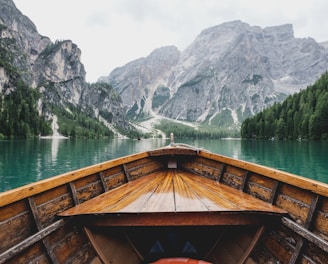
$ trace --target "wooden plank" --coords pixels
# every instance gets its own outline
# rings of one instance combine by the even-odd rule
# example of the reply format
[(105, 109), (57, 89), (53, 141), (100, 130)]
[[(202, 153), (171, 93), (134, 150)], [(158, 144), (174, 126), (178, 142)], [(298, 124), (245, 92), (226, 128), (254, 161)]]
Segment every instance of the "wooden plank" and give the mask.
[(282, 208), (288, 212), (294, 220), (300, 222), (304, 224), (306, 220), (308, 213), (309, 209), (309, 205), (307, 204), (302, 203), (302, 202), (280, 192), (279, 191), (279, 195), (277, 197), (276, 202), (275, 204), (281, 208)]
[[(92, 247), (96, 248), (97, 252), (101, 257), (102, 263), (109, 263), (107, 264), (116, 263), (120, 263), (139, 264), (140, 260), (139, 256), (134, 250), (128, 240), (124, 232), (118, 232), (114, 230), (109, 230), (105, 231), (101, 229), (100, 230), (88, 229), (89, 235), (92, 241)], [(69, 261), (65, 263), (70, 263)]]
[[(206, 211), (239, 211), (240, 207), (226, 197), (226, 193), (228, 190), (232, 190), (232, 188), (219, 183), (217, 184), (211, 180), (199, 177), (194, 175), (190, 173), (189, 174), (185, 173), (179, 173), (179, 175), (183, 180), (190, 190), (192, 190), (197, 196), (197, 200), (201, 201), (201, 203), (205, 205)], [(209, 183), (213, 183), (210, 185)]]
[(223, 179), (224, 175), (226, 171), (226, 166), (227, 168), (226, 164), (222, 164), (221, 171), (218, 181), (219, 182), (221, 183)]
[(60, 186), (33, 196), (34, 197), (34, 201), (37, 207), (38, 207), (43, 204), (49, 203), (50, 201), (58, 199), (58, 197), (62, 197), (69, 194), (70, 195), (69, 185), (63, 185), (61, 186)]
[(78, 197), (77, 196), (77, 192), (75, 186), (73, 182), (70, 182), (69, 185), (71, 192), (73, 200), (75, 205), (78, 205), (79, 203)]
[(205, 151), (200, 150), (199, 155), (203, 157), (209, 158), (214, 160), (234, 166), (257, 173), (276, 180), (287, 183), (294, 186), (298, 187), (302, 189), (306, 189), (313, 192), (321, 195), (328, 198), (328, 184), (327, 184), (293, 174), (274, 169), (261, 165), (255, 164), (253, 163), (235, 159), (221, 155), (216, 154)]
[[(28, 200), (29, 205), (38, 231), (42, 230), (43, 228), (41, 221), (36, 205), (34, 201), (34, 197), (29, 197)], [(46, 240), (42, 239), (41, 240), (41, 241), (45, 248), (46, 252), (48, 256), (54, 264), (58, 263), (56, 256), (54, 255), (52, 250), (51, 249), (50, 250), (51, 246)]]
[[(223, 205), (226, 206), (226, 210), (247, 211), (247, 210), (256, 211), (269, 212), (283, 214), (287, 212), (279, 208), (270, 204), (260, 200), (252, 196), (235, 189), (208, 179), (204, 178), (191, 174), (185, 174), (185, 181), (187, 181), (193, 186), (195, 191), (200, 195), (204, 195), (207, 200), (217, 201), (217, 206), (219, 207)], [(222, 204), (224, 200), (226, 203)]]
[(291, 229), (299, 235), (306, 239), (317, 246), (323, 250), (327, 253), (328, 253), (328, 241), (325, 240), (317, 236), (313, 233), (289, 219), (285, 217), (283, 217), (281, 221), (282, 221), (283, 224)]
[(279, 187), (279, 181), (275, 181), (274, 186), (273, 185), (271, 196), (269, 201), (271, 204), (275, 204), (276, 200)]
[(61, 219), (56, 222), (31, 236), (17, 244), (11, 248), (0, 254), (0, 263), (4, 263), (6, 262), (13, 257), (19, 254), (26, 249), (37, 242), (41, 240), (53, 232), (57, 230), (63, 226), (64, 225), (64, 221), (65, 220)]
[(70, 208), (75, 205), (74, 204), (71, 194), (68, 191), (67, 193), (61, 196), (59, 196), (45, 203), (37, 205), (39, 218), (42, 226), (42, 227), (46, 227), (54, 222), (58, 219), (57, 214), (58, 213), (66, 209)]
[[(173, 175), (171, 170), (164, 172), (164, 174), (160, 183), (147, 200), (143, 207), (141, 208), (140, 212), (175, 212), (175, 201), (173, 183)], [(152, 178), (147, 176), (148, 180)]]
[(0, 207), (28, 197), (54, 188), (58, 186), (66, 184), (70, 182), (108, 169), (117, 166), (121, 165), (125, 163), (148, 157), (148, 152), (139, 153), (120, 158), (105, 162), (90, 166), (77, 170), (72, 171), (34, 183), (29, 184), (15, 189), (0, 193)]
[(99, 178), (101, 182), (104, 192), (107, 192), (108, 191), (108, 187), (106, 183), (104, 174), (103, 172), (99, 172), (98, 175)]
[(308, 229), (312, 226), (313, 219), (315, 215), (317, 212), (318, 205), (320, 201), (320, 196), (318, 195), (314, 195), (312, 198), (311, 206), (310, 207), (304, 227)]
[(242, 183), (240, 189), (241, 191), (245, 192), (247, 185), (249, 179), (251, 174), (249, 171), (246, 171), (244, 175)]
[(171, 147), (173, 148), (162, 148), (157, 150), (153, 150), (148, 152), (149, 156), (155, 156), (172, 155), (190, 155), (192, 156), (197, 155), (197, 154), (199, 150), (195, 149), (185, 148)]
[(178, 159), (179, 167), (183, 170), (192, 172), (196, 174), (201, 175), (208, 178), (219, 181), (220, 176), (222, 172), (222, 168), (221, 164), (218, 164), (218, 162), (200, 157), (194, 157), (190, 158), (186, 157), (180, 158)]
[(75, 185), (76, 187), (76, 192), (79, 203), (82, 203), (93, 198), (98, 196), (103, 193), (103, 189), (98, 177), (95, 177), (96, 180), (80, 188), (77, 188), (77, 184)]
[(43, 264), (47, 264), (51, 263), (51, 261), (46, 254), (43, 246), (42, 243), (37, 242), (33, 245), (27, 248), (20, 254), (16, 255), (13, 257), (7, 262), (4, 263), (9, 264), (22, 264), (29, 263), (33, 264), (38, 263)]
[(302, 238), (298, 241), (292, 256), (289, 262), (289, 264), (294, 264), (299, 262), (297, 261), (299, 261), (303, 246), (304, 246), (304, 239)]
[(223, 183), (232, 187), (236, 189), (240, 190), (242, 185), (243, 179), (245, 172), (245, 170), (235, 167), (227, 165), (226, 169), (222, 182)]
[(134, 213), (145, 212), (176, 212), (176, 202), (178, 201), (179, 211), (185, 212), (199, 210), (206, 211), (243, 211), (262, 212), (272, 214), (285, 214), (285, 211), (268, 203), (266, 203), (252, 196), (212, 180), (189, 173), (173, 170), (169, 170), (169, 172), (165, 171), (144, 177), (130, 182), (118, 188), (103, 194), (93, 199), (73, 208), (61, 213), (60, 216), (68, 216), (80, 214), (96, 214), (134, 212)]
[(273, 179), (272, 179), (262, 175), (252, 172), (252, 174), (249, 181), (254, 184), (264, 187), (264, 188), (272, 190), (273, 189), (275, 184), (278, 181)]
[(179, 174), (176, 170), (172, 171), (173, 175), (174, 173), (173, 182), (174, 187), (175, 203), (176, 210), (177, 212), (190, 211), (208, 211), (209, 209), (202, 201), (200, 198), (190, 185), (185, 181), (184, 180), (183, 176)]
[(40, 230), (42, 227), (41, 223), (37, 210), (34, 200), (34, 198), (29, 196), (28, 201), (32, 215), (34, 219), (34, 221), (38, 230)]
[[(290, 260), (292, 255), (293, 247), (290, 246), (285, 239), (284, 234), (281, 235), (280, 232), (275, 232), (275, 230), (271, 230), (271, 232), (267, 232), (263, 238), (262, 240), (263, 250), (265, 254), (266, 254), (269, 258), (265, 260), (272, 260), (273, 263), (286, 263)], [(259, 261), (259, 263), (268, 263), (265, 261)]]
[[(102, 212), (121, 212), (124, 208), (128, 211), (132, 210), (135, 211), (139, 211), (141, 206), (147, 201), (149, 195), (151, 195), (163, 179), (165, 175), (164, 173), (157, 173), (151, 182), (150, 180), (151, 176), (145, 177), (129, 182), (124, 185), (102, 194), (95, 198), (75, 207), (69, 209), (65, 211), (60, 213), (59, 215), (64, 216), (87, 213), (90, 214)], [(128, 208), (127, 207), (130, 203), (135, 203)], [(137, 197), (140, 200), (135, 201)]]
[[(311, 226), (314, 214), (315, 214), (319, 202), (320, 196), (318, 195), (314, 195), (312, 198), (312, 200), (310, 208), (308, 212), (307, 218), (304, 225), (304, 228), (309, 229)], [(301, 237), (298, 241), (291, 259), (289, 262), (289, 264), (293, 264), (298, 263), (301, 256), (302, 252), (305, 242), (305, 238)]]
[(127, 170), (126, 164), (122, 164), (122, 168), (125, 176), (126, 182), (130, 181), (131, 179), (130, 175)]
[(293, 199), (294, 200), (299, 202), (300, 203), (304, 204), (309, 207), (312, 201), (313, 195), (314, 194), (310, 191), (305, 190), (301, 188), (295, 187), (297, 186), (293, 186), (283, 183), (282, 183), (278, 192)]
[(121, 171), (118, 173), (114, 173), (111, 175), (105, 176), (105, 182), (108, 190), (114, 189), (115, 188), (121, 185), (126, 183), (125, 176), (123, 172)]
[(327, 252), (324, 251), (312, 243), (306, 243), (301, 256), (300, 255), (299, 263), (308, 263), (315, 264), (319, 263), (324, 264), (322, 263), (327, 263)]
[(311, 229), (314, 233), (318, 233), (327, 240), (328, 240), (328, 220), (327, 222), (328, 216), (328, 198), (320, 196), (315, 214), (313, 217), (312, 223), (311, 227), (313, 228)]
[(260, 185), (249, 180), (247, 188), (247, 193), (263, 201), (268, 202), (272, 204), (270, 201), (271, 193), (272, 195), (272, 190), (262, 185)]
[(138, 169), (144, 167), (149, 167), (154, 165), (155, 164), (161, 164), (164, 162), (161, 160), (166, 160), (166, 158), (168, 157), (164, 156), (160, 158), (152, 158), (146, 157), (148, 158), (139, 159), (132, 161), (128, 163), (124, 163), (121, 165), (125, 164), (127, 170), (133, 170)]
[(265, 226), (263, 225), (260, 227), (259, 227), (252, 240), (248, 247), (244, 253), (243, 257), (239, 260), (238, 264), (246, 264), (249, 257), (251, 253), (257, 244), (261, 237), (264, 232), (265, 228)]
[[(132, 164), (127, 164), (127, 170), (130, 180), (134, 180), (141, 177), (145, 176), (158, 171), (163, 170), (163, 163), (159, 162), (152, 161), (140, 165), (138, 166), (133, 167), (129, 166)], [(165, 168), (167, 166), (166, 164)]]
[(77, 249), (71, 257), (67, 259), (65, 263), (78, 264), (82, 263), (99, 264), (103, 264), (100, 260), (95, 251), (92, 247), (89, 242), (78, 248)]
[(33, 218), (29, 211), (25, 211), (15, 216), (14, 216), (5, 221), (0, 221), (0, 252), (6, 251), (9, 248), (15, 245), (28, 237), (34, 233), (35, 233), (35, 227)]
[(94, 237), (92, 232), (88, 228), (84, 227), (84, 231), (88, 238), (93, 248), (97, 253), (98, 256), (103, 264), (110, 264), (107, 260), (106, 256), (105, 256), (100, 248), (97, 243)]
[[(64, 235), (59, 242), (51, 247), (52, 253), (55, 257), (57, 261), (57, 263), (72, 263), (71, 261), (83, 250), (87, 247), (88, 247), (89, 242), (86, 237), (84, 233), (79, 228), (75, 228), (75, 230), (74, 231)], [(53, 260), (51, 263), (55, 263)]]
[(94, 215), (90, 214), (86, 215), (76, 215), (75, 217), (76, 221), (83, 225), (94, 226), (128, 226), (126, 227), (137, 226), (228, 226), (233, 225), (237, 226), (244, 225), (262, 225), (265, 223), (271, 223), (275, 220), (275, 215), (255, 214), (251, 212), (236, 213), (236, 212), (199, 212), (167, 212), (145, 213), (114, 213), (98, 215)]

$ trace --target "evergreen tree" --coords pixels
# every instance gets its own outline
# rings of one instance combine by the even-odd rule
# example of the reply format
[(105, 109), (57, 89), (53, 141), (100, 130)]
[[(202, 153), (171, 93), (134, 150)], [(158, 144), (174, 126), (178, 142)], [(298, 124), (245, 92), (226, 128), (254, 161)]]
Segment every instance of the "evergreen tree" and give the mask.
[(328, 73), (325, 73), (315, 84), (300, 92), (290, 96), (282, 103), (277, 103), (254, 116), (245, 120), (242, 125), (241, 130), (241, 138), (270, 138), (274, 136), (280, 139), (289, 139), (304, 138), (317, 140), (318, 139), (328, 139)]

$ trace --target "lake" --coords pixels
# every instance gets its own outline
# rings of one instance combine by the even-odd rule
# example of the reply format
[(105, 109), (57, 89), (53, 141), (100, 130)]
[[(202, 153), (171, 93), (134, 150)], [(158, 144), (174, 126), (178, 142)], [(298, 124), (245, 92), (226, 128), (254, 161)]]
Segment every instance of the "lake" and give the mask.
[[(69, 171), (122, 156), (169, 145), (169, 139), (144, 139), (138, 140), (118, 139), (34, 139), (32, 140), (16, 140), (0, 141), (0, 191), (4, 191)], [(286, 171), (323, 182), (328, 183), (328, 142), (294, 141), (265, 141), (231, 140), (197, 140), (175, 139), (176, 142), (189, 144), (198, 148), (203, 148), (219, 154), (260, 164)]]

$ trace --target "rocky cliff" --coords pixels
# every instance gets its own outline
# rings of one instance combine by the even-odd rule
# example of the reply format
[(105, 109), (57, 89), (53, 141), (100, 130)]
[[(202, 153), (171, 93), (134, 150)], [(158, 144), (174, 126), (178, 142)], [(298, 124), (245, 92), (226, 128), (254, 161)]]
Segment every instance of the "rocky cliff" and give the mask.
[[(0, 94), (4, 96), (14, 92), (16, 89), (18, 79), (33, 89), (37, 90), (42, 94), (38, 104), (40, 115), (44, 116), (51, 121), (55, 115), (65, 115), (65, 119), (71, 120), (73, 126), (76, 121), (76, 113), (82, 112), (90, 118), (94, 117), (111, 128), (118, 126), (124, 129), (129, 128), (129, 124), (125, 121), (125, 116), (122, 110), (122, 101), (111, 88), (110, 86), (101, 86), (101, 90), (97, 90), (100, 86), (88, 84), (85, 80), (86, 72), (80, 59), (81, 55), (81, 51), (76, 44), (69, 40), (52, 42), (48, 37), (42, 36), (37, 32), (37, 28), (30, 19), (22, 14), (16, 7), (12, 0), (0, 0), (0, 42), (1, 46), (0, 81)], [(109, 96), (104, 98), (104, 93)], [(63, 119), (59, 116), (59, 122)], [(101, 105), (101, 109), (97, 106)]]
[(127, 112), (135, 116), (157, 114), (173, 119), (219, 126), (239, 126), (242, 120), (262, 110), (266, 107), (284, 99), (288, 95), (306, 87), (320, 77), (328, 68), (328, 51), (311, 38), (295, 38), (292, 25), (286, 25), (264, 28), (249, 25), (240, 21), (232, 21), (203, 30), (189, 46), (181, 54), (175, 47), (167, 47), (156, 50), (147, 57), (132, 62), (111, 72), (109, 76), (101, 78), (112, 85), (120, 94)]
[(168, 82), (168, 79), (174, 67), (178, 62), (180, 53), (176, 47), (171, 46), (155, 49), (149, 56), (131, 62), (122, 67), (114, 69), (108, 78), (104, 77), (100, 78), (100, 81), (104, 81), (109, 83), (117, 90), (123, 101), (126, 112), (132, 117), (142, 117), (149, 114), (152, 110), (152, 106), (156, 89), (162, 85)]

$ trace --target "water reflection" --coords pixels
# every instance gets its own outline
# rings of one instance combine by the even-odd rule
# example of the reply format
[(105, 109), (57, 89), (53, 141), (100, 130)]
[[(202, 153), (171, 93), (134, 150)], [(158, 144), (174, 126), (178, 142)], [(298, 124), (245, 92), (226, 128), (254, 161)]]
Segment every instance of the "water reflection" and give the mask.
[(328, 166), (327, 162), (328, 148), (328, 142), (311, 142), (307, 141), (303, 142), (293, 141), (242, 141), (241, 144), (242, 154), (241, 159), (248, 160), (253, 162), (293, 173), (302, 176), (328, 183)]

